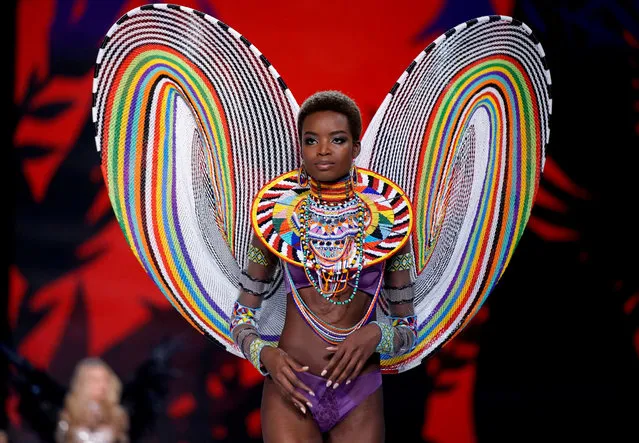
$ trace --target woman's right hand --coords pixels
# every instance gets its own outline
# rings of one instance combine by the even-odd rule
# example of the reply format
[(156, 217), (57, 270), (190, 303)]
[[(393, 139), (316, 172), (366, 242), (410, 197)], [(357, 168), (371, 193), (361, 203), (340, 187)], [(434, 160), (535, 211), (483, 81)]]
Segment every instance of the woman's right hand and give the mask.
[(290, 356), (282, 349), (270, 346), (265, 346), (260, 353), (260, 359), (263, 365), (266, 369), (284, 397), (288, 399), (306, 415), (306, 409), (305, 405), (310, 408), (311, 404), (305, 396), (295, 388), (299, 388), (313, 396), (316, 396), (311, 389), (297, 377), (296, 372), (303, 372), (308, 371), (309, 366), (303, 366)]

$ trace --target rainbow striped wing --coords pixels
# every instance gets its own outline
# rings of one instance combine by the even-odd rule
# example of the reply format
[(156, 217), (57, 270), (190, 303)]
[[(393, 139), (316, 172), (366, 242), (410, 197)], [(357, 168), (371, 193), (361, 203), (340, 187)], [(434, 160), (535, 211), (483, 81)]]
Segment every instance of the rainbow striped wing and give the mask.
[[(299, 163), (295, 124), (298, 105), (278, 73), (263, 55), (246, 38), (219, 20), (189, 8), (164, 4), (151, 4), (130, 11), (114, 24), (103, 41), (95, 68), (93, 117), (96, 129), (96, 143), (110, 199), (117, 219), (131, 248), (146, 271), (178, 311), (198, 330), (221, 343), (232, 353), (240, 355), (229, 334), (228, 319), (238, 292), (238, 277), (246, 262), (246, 251), (251, 236), (250, 211), (252, 199), (268, 180), (296, 167)], [(260, 327), (267, 340), (277, 341), (283, 324), (285, 298), (271, 296), (282, 293), (281, 276), (276, 274), (276, 283), (264, 304)]]
[(419, 330), (417, 347), (409, 355), (382, 359), (383, 371), (387, 373), (400, 372), (418, 365), (420, 361), (451, 339), (476, 313), (503, 273), (524, 230), (529, 217), (543, 167), (545, 148), (549, 139), (549, 120), (551, 112), (550, 75), (545, 62), (543, 49), (528, 26), (507, 16), (487, 16), (465, 22), (443, 34), (418, 55), (395, 84), (375, 115), (365, 134), (358, 163), (387, 177), (399, 185), (410, 196), (415, 212), (415, 226), (412, 243), (416, 266), (416, 309)]

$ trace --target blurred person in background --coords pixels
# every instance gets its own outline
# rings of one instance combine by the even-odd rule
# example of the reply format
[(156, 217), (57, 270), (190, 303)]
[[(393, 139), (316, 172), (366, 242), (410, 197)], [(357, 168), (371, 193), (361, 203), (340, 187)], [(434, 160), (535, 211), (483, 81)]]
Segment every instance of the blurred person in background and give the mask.
[(60, 414), (55, 438), (57, 443), (91, 442), (98, 443), (129, 443), (128, 433), (129, 421), (128, 415), (120, 403), (121, 399), (122, 385), (118, 377), (108, 365), (99, 358), (90, 357), (80, 361), (77, 365), (71, 383), (71, 387), (65, 398), (64, 407)]
[[(180, 374), (170, 363), (171, 356), (180, 348), (180, 336), (163, 342), (151, 351), (151, 355), (140, 364), (122, 383), (111, 367), (102, 359), (89, 356), (75, 364), (69, 386), (59, 382), (46, 370), (37, 368), (9, 345), (0, 342), (0, 357), (7, 357), (11, 370), (7, 385), (19, 399), (16, 412), (21, 422), (21, 427), (34, 432), (39, 442), (48, 443), (73, 442), (138, 442), (154, 432), (157, 420), (164, 409), (169, 383)], [(24, 437), (16, 437), (11, 434), (13, 440), (24, 442)], [(0, 426), (0, 430), (9, 430), (9, 424), (5, 418), (6, 427)]]

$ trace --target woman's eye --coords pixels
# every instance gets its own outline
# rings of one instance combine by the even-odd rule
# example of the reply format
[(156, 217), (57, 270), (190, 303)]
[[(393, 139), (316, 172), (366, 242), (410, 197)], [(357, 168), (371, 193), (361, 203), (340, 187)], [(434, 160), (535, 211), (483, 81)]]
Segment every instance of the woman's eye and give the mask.
[(311, 145), (316, 143), (316, 140), (313, 138), (305, 138), (304, 141), (304, 145)]
[(333, 143), (337, 144), (341, 144), (345, 142), (346, 140), (345, 138), (341, 137), (337, 137), (333, 139)]

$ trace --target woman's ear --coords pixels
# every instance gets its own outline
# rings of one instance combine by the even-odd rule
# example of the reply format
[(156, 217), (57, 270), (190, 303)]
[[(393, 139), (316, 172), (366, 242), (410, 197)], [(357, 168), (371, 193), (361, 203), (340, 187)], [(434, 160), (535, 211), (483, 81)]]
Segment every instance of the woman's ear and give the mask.
[(352, 157), (353, 159), (357, 158), (360, 153), (361, 149), (361, 142), (359, 141), (354, 141), (353, 144), (352, 153)]

